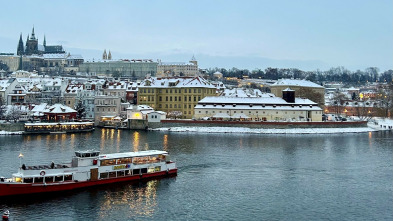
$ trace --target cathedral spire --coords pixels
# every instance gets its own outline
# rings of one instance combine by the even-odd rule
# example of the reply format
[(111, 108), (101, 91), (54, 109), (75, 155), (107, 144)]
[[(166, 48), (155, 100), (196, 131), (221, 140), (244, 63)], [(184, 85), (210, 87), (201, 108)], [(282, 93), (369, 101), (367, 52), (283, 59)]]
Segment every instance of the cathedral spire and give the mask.
[(21, 32), (20, 37), (17, 49), (17, 55), (22, 55), (24, 52), (24, 47), (22, 38), (22, 34)]
[(34, 26), (33, 25), (32, 33), (31, 40), (35, 40)]
[(46, 47), (46, 36), (44, 34), (43, 46)]
[(102, 57), (103, 60), (107, 60), (107, 56), (106, 49), (105, 49), (103, 54)]
[(111, 60), (112, 58), (112, 56), (110, 50), (109, 51), (108, 56), (108, 60)]

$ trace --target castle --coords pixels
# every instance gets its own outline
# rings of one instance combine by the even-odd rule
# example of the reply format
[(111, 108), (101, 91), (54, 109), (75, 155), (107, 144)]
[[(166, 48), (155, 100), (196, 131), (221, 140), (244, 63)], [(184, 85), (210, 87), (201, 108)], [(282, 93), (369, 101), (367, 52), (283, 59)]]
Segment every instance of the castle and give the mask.
[(33, 26), (32, 32), (30, 38), (28, 34), (25, 46), (22, 39), (22, 35), (21, 33), (17, 49), (17, 55), (30, 55), (37, 54), (35, 55), (50, 54), (64, 54), (65, 52), (62, 46), (63, 45), (46, 45), (46, 39), (44, 35), (43, 45), (42, 43), (42, 45), (38, 43), (38, 38), (35, 37), (34, 28)]

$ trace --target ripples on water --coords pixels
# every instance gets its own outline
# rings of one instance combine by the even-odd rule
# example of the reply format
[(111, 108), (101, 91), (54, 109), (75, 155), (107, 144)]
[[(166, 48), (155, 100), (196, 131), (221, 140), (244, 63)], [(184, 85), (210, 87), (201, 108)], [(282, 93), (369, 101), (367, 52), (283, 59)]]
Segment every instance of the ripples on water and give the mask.
[(24, 136), (0, 136), (0, 175), (8, 176), (16, 170), (20, 163), (17, 157), (21, 151), (25, 155), (23, 162), (27, 164), (58, 162), (69, 162), (75, 150), (98, 149), (103, 153), (156, 149), (167, 150), (178, 164), (179, 172), (177, 177), (74, 191), (43, 197), (31, 197), (10, 201), (0, 201), (0, 210), (10, 209), (12, 220), (393, 220), (392, 209), (393, 195), (392, 191), (393, 169), (392, 159), (393, 147), (393, 132), (354, 134), (324, 135), (289, 135), (209, 134), (127, 131), (102, 129), (88, 134), (67, 134)]

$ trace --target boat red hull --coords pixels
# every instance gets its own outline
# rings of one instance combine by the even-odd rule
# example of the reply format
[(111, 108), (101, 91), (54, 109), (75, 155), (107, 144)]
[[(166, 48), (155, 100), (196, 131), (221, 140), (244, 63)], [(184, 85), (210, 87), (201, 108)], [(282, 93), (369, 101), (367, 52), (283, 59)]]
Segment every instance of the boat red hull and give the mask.
[(64, 191), (101, 185), (130, 181), (169, 176), (177, 175), (177, 169), (173, 169), (168, 171), (169, 172), (164, 171), (139, 175), (120, 177), (114, 178), (102, 179), (94, 181), (90, 181), (74, 182), (75, 181), (58, 183), (38, 184), (20, 184), (10, 183), (4, 182), (0, 183), (0, 197), (10, 196), (31, 194), (44, 193)]

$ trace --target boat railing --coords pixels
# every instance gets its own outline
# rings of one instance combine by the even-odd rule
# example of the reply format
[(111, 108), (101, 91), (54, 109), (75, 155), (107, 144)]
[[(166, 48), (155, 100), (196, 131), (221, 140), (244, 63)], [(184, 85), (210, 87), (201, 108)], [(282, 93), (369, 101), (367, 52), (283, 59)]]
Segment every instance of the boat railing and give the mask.
[(57, 169), (70, 168), (70, 166), (65, 164), (61, 164), (45, 165), (28, 166), (25, 166), (23, 163), (22, 168), (24, 170), (36, 170), (53, 169)]

